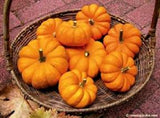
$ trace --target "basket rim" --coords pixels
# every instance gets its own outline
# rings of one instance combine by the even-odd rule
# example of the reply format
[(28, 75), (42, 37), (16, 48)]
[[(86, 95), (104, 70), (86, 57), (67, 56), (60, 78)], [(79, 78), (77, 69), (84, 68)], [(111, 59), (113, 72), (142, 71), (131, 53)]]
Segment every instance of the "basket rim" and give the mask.
[[(112, 107), (120, 104), (126, 101), (127, 101), (140, 91), (146, 84), (149, 80), (152, 74), (154, 67), (155, 63), (154, 59), (155, 61), (155, 53), (154, 49), (148, 48), (150, 49), (153, 56), (153, 59), (151, 69), (149, 72), (149, 73), (146, 79), (145, 78), (145, 82), (135, 91), (127, 96), (123, 98), (121, 98), (121, 99), (109, 104), (103, 106), (99, 106), (92, 108), (88, 108), (74, 109), (76, 108), (72, 109), (62, 109), (56, 108), (57, 111), (62, 112), (73, 113), (77, 112), (75, 113), (91, 112), (95, 111), (104, 110), (110, 107)], [(11, 50), (13, 46), (13, 45), (20, 35), (28, 28), (30, 28), (30, 26), (41, 20), (48, 18), (49, 18), (53, 15), (64, 14), (68, 12), (73, 13), (79, 11), (79, 9), (70, 10), (58, 12), (51, 13), (42, 17), (41, 17), (34, 21), (29, 24), (22, 29), (17, 35), (14, 39), (10, 46)], [(24, 95), (28, 96), (28, 98), (29, 98), (35, 102), (43, 106), (49, 108), (53, 108), (49, 106), (50, 105), (45, 104), (42, 102), (38, 100), (29, 94), (28, 93), (21, 85), (18, 80), (14, 71), (12, 67), (11, 72), (13, 78), (16, 82), (16, 83), (21, 90)], [(110, 17), (115, 19), (122, 23), (128, 23), (127, 21), (121, 18), (116, 16), (109, 13)], [(142, 34), (142, 38), (144, 39), (144, 37)]]

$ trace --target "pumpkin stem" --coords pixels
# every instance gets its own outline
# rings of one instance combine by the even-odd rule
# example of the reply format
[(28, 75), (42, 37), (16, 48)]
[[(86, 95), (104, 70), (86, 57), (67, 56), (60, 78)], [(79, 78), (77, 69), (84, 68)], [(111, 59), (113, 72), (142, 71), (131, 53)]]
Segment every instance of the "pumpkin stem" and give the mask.
[(91, 25), (94, 25), (94, 20), (90, 18), (89, 20), (88, 20)]
[(89, 56), (89, 52), (87, 51), (85, 51), (84, 54), (85, 57), (88, 57)]
[(126, 66), (128, 67), (121, 68), (121, 72), (123, 73), (127, 72), (130, 68), (131, 67)]
[(123, 30), (120, 30), (120, 34), (119, 39), (120, 42), (123, 42)]
[(86, 78), (83, 78), (82, 82), (80, 84), (79, 83), (80, 87), (84, 87), (87, 80)]
[(56, 38), (56, 32), (53, 32), (53, 37)]
[(43, 51), (40, 47), (39, 52), (40, 57), (39, 60), (41, 62), (45, 62), (46, 59), (47, 58), (43, 56)]
[(77, 21), (73, 21), (73, 27), (74, 29), (77, 25)]

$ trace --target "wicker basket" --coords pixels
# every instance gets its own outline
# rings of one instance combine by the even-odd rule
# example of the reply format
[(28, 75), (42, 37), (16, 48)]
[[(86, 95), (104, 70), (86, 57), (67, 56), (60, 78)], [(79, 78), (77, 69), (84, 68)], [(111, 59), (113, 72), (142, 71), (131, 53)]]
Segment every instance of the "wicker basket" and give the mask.
[[(70, 113), (78, 113), (89, 112), (105, 110), (106, 108), (114, 106), (126, 101), (141, 90), (148, 81), (152, 73), (154, 66), (155, 54), (154, 52), (156, 39), (155, 41), (155, 30), (157, 22), (158, 16), (158, 10), (160, 7), (160, 0), (156, 0), (155, 8), (152, 21), (151, 28), (147, 36), (146, 37), (142, 36), (141, 38), (143, 42), (140, 52), (135, 58), (136, 62), (136, 64), (138, 67), (138, 74), (136, 77), (136, 82), (134, 86), (128, 92), (124, 93), (119, 93), (113, 92), (106, 88), (100, 79), (99, 80), (100, 76), (97, 76), (97, 78), (95, 82), (98, 87), (98, 91), (96, 100), (93, 105), (90, 106), (82, 109), (78, 109), (71, 107), (64, 102), (60, 96), (58, 92), (57, 87), (51, 88), (44, 90), (37, 90), (28, 85), (23, 82), (21, 75), (18, 70), (17, 67), (18, 51), (24, 46), (28, 44), (28, 42), (36, 37), (35, 33), (38, 26), (45, 20), (51, 17), (52, 18), (58, 17), (63, 19), (64, 20), (75, 19), (75, 16), (78, 11), (78, 10), (64, 12), (51, 14), (40, 19), (40, 20), (36, 21), (22, 30), (12, 43), (13, 44), (10, 44), (9, 39), (9, 14), (11, 2), (11, 0), (6, 0), (5, 2), (4, 13), (4, 41), (5, 53), (7, 64), (7, 68), (16, 82), (19, 87), (28, 98), (48, 108), (55, 108), (59, 111), (64, 111)], [(126, 21), (115, 16), (111, 15), (112, 16), (112, 20), (111, 25), (113, 26), (114, 24), (121, 23), (126, 23)]]

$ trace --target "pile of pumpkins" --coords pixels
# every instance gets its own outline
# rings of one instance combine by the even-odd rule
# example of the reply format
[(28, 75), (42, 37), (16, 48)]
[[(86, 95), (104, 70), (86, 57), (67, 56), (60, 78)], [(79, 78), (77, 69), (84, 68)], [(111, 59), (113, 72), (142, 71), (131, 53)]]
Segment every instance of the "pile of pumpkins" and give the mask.
[[(135, 65), (134, 61), (134, 57), (139, 51), (142, 44), (140, 31), (130, 23), (122, 24), (117, 24), (110, 29), (111, 18), (107, 11), (104, 7), (94, 4), (83, 6), (81, 10), (76, 15), (76, 20), (63, 21), (62, 19), (58, 18), (50, 18), (43, 22), (37, 29), (36, 34), (37, 38), (31, 41), (25, 46), (20, 50), (19, 55), (18, 63), (17, 64), (19, 71), (22, 75), (24, 82), (32, 86), (37, 89), (42, 89), (53, 86), (58, 84), (58, 89), (61, 96), (66, 103), (73, 107), (78, 108), (82, 108), (87, 106), (93, 103), (96, 98), (97, 88), (94, 83), (94, 79), (100, 72), (101, 78), (107, 88), (113, 91), (124, 92), (128, 91), (135, 82), (135, 77), (138, 71), (137, 67)], [(98, 41), (104, 37), (102, 42)]]

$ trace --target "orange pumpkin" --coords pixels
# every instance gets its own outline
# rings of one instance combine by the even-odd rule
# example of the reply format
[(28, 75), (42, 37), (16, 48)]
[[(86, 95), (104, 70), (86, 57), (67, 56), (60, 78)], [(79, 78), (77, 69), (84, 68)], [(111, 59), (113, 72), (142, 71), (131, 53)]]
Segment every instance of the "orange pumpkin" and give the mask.
[(25, 83), (30, 84), (35, 88), (40, 89), (55, 85), (58, 81), (60, 77), (63, 73), (67, 71), (68, 67), (68, 59), (65, 48), (59, 44), (56, 40), (51, 40), (47, 39), (43, 40), (44, 39), (41, 39), (37, 40), (33, 40), (29, 42), (27, 46), (25, 46), (21, 49), (19, 53), (18, 66), (20, 73), (22, 73), (22, 77)]
[(46, 21), (42, 22), (42, 24), (38, 27), (36, 32), (38, 40), (39, 38), (44, 39), (52, 39), (50, 40), (55, 39), (56, 39), (56, 30), (62, 22), (62, 19), (58, 18), (53, 18), (55, 19), (51, 18), (47, 19)]
[(101, 78), (104, 82), (105, 86), (113, 91), (117, 91), (122, 92), (128, 91), (130, 88), (135, 82), (135, 75), (136, 75), (138, 71), (136, 65), (135, 67), (134, 60), (130, 57), (128, 56), (124, 53), (116, 51), (114, 51), (105, 57), (101, 66), (100, 70), (101, 74)]
[(78, 21), (82, 21), (88, 23), (90, 25), (92, 36), (93, 39), (97, 40), (101, 38), (101, 37), (107, 33), (110, 27), (110, 24), (111, 20), (110, 15), (109, 15), (104, 7), (96, 5), (97, 4), (90, 4), (92, 5), (87, 5), (83, 7), (82, 7), (81, 11), (78, 12), (76, 16), (76, 18)]
[(107, 53), (109, 53), (113, 51), (119, 51), (124, 53), (128, 55), (129, 56), (133, 57), (139, 52), (139, 48), (142, 44), (141, 38), (140, 37), (141, 35), (139, 30), (132, 25), (128, 23), (126, 24), (118, 24), (114, 26), (114, 27), (109, 30), (108, 35), (104, 38), (103, 42), (106, 48)]
[(69, 68), (70, 70), (77, 69), (81, 71), (82, 72), (86, 72), (90, 77), (94, 77), (98, 74), (100, 65), (101, 65), (103, 59), (106, 54), (105, 49), (102, 43), (98, 41), (94, 41), (92, 38), (89, 43), (85, 46), (80, 48), (68, 48), (66, 49), (69, 56)]
[(88, 24), (82, 22), (74, 21), (70, 20), (70, 21), (63, 22), (57, 30), (57, 40), (62, 44), (66, 46), (82, 46), (86, 45), (89, 41), (91, 36), (90, 28)]
[(78, 108), (82, 108), (87, 106), (93, 103), (96, 98), (97, 88), (94, 84), (94, 80), (93, 82), (92, 78), (88, 77), (85, 72), (81, 72), (77, 70), (72, 70), (67, 72), (62, 75), (59, 81), (59, 87), (58, 85), (59, 92), (64, 101), (71, 106)]

